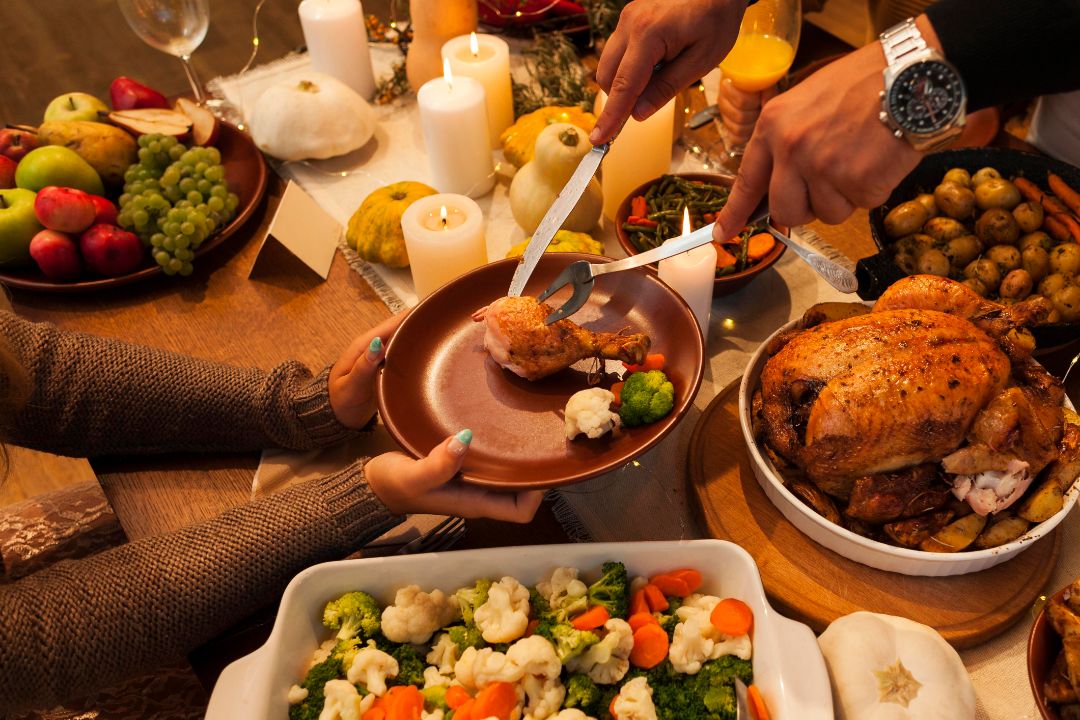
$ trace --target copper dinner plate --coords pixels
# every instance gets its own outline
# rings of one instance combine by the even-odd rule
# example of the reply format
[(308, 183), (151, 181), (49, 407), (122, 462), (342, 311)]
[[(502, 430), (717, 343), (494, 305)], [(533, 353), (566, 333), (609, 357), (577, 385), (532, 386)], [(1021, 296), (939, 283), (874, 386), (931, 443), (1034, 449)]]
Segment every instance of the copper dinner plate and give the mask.
[[(588, 387), (587, 361), (538, 381), (528, 381), (498, 366), (483, 348), (484, 324), (472, 321), (471, 313), (505, 295), (518, 260), (509, 259), (487, 264), (452, 281), (421, 302), (403, 322), (388, 345), (385, 365), (377, 380), (376, 391), (380, 414), (391, 435), (406, 451), (419, 458), (461, 428), (470, 428), (475, 435), (462, 470), (462, 479), (479, 485), (507, 489), (547, 488), (578, 482), (619, 467), (657, 444), (686, 414), (702, 380), (704, 351), (702, 337), (693, 314), (684, 301), (649, 268), (601, 275), (586, 305), (570, 319), (595, 331), (618, 331), (625, 328), (651, 336), (651, 351), (665, 354), (665, 371), (675, 387), (675, 408), (663, 420), (596, 439), (566, 440), (563, 410), (570, 395)], [(567, 264), (580, 259), (601, 263), (609, 258), (575, 253), (544, 254), (523, 293), (537, 296)], [(547, 302), (556, 308), (570, 296), (566, 287)], [(610, 387), (610, 375), (600, 387)]]

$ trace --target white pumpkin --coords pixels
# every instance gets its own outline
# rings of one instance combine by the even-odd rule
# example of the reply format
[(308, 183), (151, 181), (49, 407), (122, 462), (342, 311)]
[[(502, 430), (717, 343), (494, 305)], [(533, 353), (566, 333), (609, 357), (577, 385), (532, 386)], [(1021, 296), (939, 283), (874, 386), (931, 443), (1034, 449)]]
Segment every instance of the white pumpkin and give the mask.
[[(592, 149), (584, 131), (571, 123), (553, 123), (545, 128), (536, 138), (534, 158), (521, 167), (512, 179), (509, 191), (509, 202), (515, 221), (529, 234), (533, 233), (577, 167), (580, 159)], [(574, 208), (561, 226), (565, 231), (586, 232), (592, 229), (599, 221), (603, 206), (603, 198), (600, 185), (596, 178), (592, 178)]]
[(253, 141), (263, 152), (282, 160), (324, 159), (353, 151), (364, 145), (373, 135), (377, 121), (373, 109), (358, 93), (331, 76), (309, 71), (299, 79), (288, 80), (269, 87), (258, 97), (250, 122)]
[(834, 620), (819, 638), (819, 644), (827, 664), (832, 684), (836, 717), (840, 720), (973, 720), (976, 713), (976, 697), (970, 678), (957, 652), (932, 628), (905, 618), (868, 612), (856, 612)]

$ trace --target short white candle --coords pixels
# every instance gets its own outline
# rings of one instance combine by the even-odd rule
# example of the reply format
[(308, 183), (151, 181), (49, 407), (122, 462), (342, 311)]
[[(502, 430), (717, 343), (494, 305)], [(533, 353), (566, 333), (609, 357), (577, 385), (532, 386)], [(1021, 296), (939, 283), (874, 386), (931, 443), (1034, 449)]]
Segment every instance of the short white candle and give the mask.
[(311, 60), (312, 69), (332, 76), (350, 87), (366, 100), (371, 100), (375, 87), (363, 10), (359, 0), (302, 0), (299, 5), (299, 14), (304, 38)]
[(434, 186), (441, 191), (481, 197), (494, 187), (495, 175), (488, 130), (484, 88), (478, 81), (468, 77), (454, 77), (448, 60), (444, 59), (444, 77), (428, 81), (420, 89), (417, 96), (422, 128)]
[[(670, 168), (674, 129), (674, 98), (642, 123), (630, 118), (614, 140), (601, 166), (601, 178), (604, 216), (613, 221), (620, 203), (637, 187), (668, 172)], [(597, 99), (597, 114), (606, 97), (601, 92)]]
[(470, 198), (455, 194), (438, 194), (421, 198), (408, 207), (402, 215), (401, 222), (415, 290), (419, 298), (425, 297), (449, 281), (487, 262), (483, 215), (479, 206)]
[(492, 35), (471, 33), (453, 38), (442, 46), (442, 58), (448, 59), (455, 77), (472, 77), (483, 85), (486, 97), (487, 114), (492, 148), (499, 147), (501, 133), (514, 122), (513, 104), (508, 45), (504, 40)]
[[(659, 265), (659, 278), (680, 294), (693, 311), (703, 337), (707, 340), (712, 304), (717, 255), (716, 249), (711, 242), (661, 261)], [(688, 210), (684, 207), (683, 235), (689, 234), (691, 230)]]

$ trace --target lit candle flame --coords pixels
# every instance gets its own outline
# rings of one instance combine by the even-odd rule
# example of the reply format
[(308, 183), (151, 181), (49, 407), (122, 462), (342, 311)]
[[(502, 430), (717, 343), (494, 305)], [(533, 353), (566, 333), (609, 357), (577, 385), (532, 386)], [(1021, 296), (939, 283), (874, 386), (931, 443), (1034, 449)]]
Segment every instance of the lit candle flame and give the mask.
[(689, 217), (688, 207), (684, 207), (684, 214), (682, 228), (682, 235), (685, 236), (691, 233), (692, 227), (691, 229), (690, 215)]
[(442, 228), (445, 230), (447, 225), (448, 219), (448, 214), (447, 209), (444, 204), (440, 209), (440, 220)]
[(470, 35), (470, 40), (469, 44), (472, 55), (475, 58), (477, 58), (479, 53), (479, 45), (476, 32), (472, 32)]
[(450, 64), (449, 59), (444, 57), (443, 60), (443, 68), (444, 78), (448, 86), (448, 88), (452, 90), (453, 82), (453, 77)]

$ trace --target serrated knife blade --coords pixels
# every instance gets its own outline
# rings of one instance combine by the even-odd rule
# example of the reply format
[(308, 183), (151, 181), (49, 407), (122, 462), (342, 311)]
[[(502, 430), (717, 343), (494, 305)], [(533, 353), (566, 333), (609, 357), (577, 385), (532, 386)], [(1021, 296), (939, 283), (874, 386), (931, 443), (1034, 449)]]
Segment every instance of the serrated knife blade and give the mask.
[(610, 142), (594, 147), (581, 159), (573, 174), (561, 191), (537, 227), (523, 255), (522, 262), (517, 266), (510, 285), (508, 295), (512, 297), (520, 296), (540, 258), (555, 234), (573, 209), (591, 180), (610, 146)]

